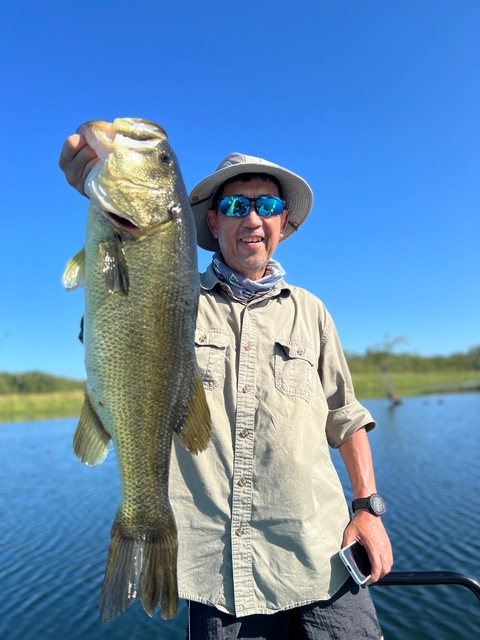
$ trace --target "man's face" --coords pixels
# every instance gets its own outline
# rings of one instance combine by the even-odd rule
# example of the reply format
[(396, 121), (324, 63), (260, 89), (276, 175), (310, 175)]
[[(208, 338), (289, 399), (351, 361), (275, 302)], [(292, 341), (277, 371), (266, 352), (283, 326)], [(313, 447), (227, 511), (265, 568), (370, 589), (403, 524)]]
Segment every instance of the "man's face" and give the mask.
[[(252, 205), (247, 216), (243, 217), (229, 217), (213, 209), (207, 211), (207, 221), (214, 237), (218, 239), (223, 259), (228, 266), (242, 275), (252, 280), (258, 280), (264, 276), (267, 264), (283, 235), (288, 219), (288, 212), (286, 208), (281, 215), (269, 217), (262, 217), (258, 215), (256, 208)], [(255, 178), (248, 182), (236, 181), (225, 186), (222, 196), (241, 195), (251, 199), (256, 199), (261, 196), (266, 195), (280, 196), (278, 189), (274, 182), (266, 181), (261, 178)]]

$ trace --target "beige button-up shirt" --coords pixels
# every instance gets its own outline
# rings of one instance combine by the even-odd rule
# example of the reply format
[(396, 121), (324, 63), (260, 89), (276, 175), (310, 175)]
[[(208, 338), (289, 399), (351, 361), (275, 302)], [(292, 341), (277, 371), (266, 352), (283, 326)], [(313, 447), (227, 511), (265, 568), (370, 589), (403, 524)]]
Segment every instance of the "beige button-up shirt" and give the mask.
[(170, 493), (179, 531), (178, 575), (180, 596), (205, 603), (236, 616), (271, 613), (332, 597), (349, 576), (337, 555), (350, 514), (328, 448), (339, 446), (359, 428), (375, 426), (370, 414), (355, 398), (351, 379), (333, 321), (321, 301), (305, 290), (281, 282), (265, 297), (245, 303), (232, 298), (210, 268), (203, 274), (196, 333), (197, 358), (212, 417), (212, 440), (206, 451), (194, 457), (183, 449), (176, 438), (171, 470)]

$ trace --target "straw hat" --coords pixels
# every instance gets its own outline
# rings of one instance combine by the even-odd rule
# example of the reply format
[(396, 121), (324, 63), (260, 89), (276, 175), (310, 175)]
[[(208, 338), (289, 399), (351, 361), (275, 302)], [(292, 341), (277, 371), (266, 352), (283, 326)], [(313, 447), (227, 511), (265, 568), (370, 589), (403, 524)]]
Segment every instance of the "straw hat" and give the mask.
[(233, 152), (222, 161), (215, 172), (200, 182), (191, 192), (189, 197), (195, 219), (197, 234), (197, 243), (201, 248), (211, 251), (219, 251), (218, 240), (212, 235), (206, 219), (206, 211), (213, 206), (213, 198), (218, 188), (227, 180), (237, 175), (245, 173), (265, 173), (275, 177), (280, 183), (289, 214), (289, 221), (282, 240), (290, 236), (305, 220), (310, 212), (313, 202), (313, 193), (306, 181), (294, 173), (264, 159)]

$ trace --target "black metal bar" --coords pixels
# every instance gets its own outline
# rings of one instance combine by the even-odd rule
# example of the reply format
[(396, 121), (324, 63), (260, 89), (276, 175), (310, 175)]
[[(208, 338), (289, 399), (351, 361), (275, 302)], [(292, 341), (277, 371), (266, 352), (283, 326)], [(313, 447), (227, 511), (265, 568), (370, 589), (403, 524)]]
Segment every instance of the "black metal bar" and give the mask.
[(475, 594), (480, 602), (480, 583), (472, 578), (460, 573), (454, 572), (435, 571), (427, 572), (422, 571), (420, 572), (392, 572), (382, 578), (371, 586), (417, 585), (446, 584), (455, 584), (467, 587)]

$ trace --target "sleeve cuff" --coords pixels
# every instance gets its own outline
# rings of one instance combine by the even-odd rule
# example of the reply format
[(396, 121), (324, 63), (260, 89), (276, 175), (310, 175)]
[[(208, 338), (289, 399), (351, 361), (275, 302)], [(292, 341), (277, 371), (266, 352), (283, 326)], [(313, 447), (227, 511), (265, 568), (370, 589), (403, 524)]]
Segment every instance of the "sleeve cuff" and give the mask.
[(368, 432), (375, 427), (376, 423), (367, 409), (361, 405), (359, 401), (356, 400), (338, 409), (330, 410), (327, 418), (326, 433), (328, 442), (331, 447), (337, 448), (352, 436), (358, 429), (365, 427)]

